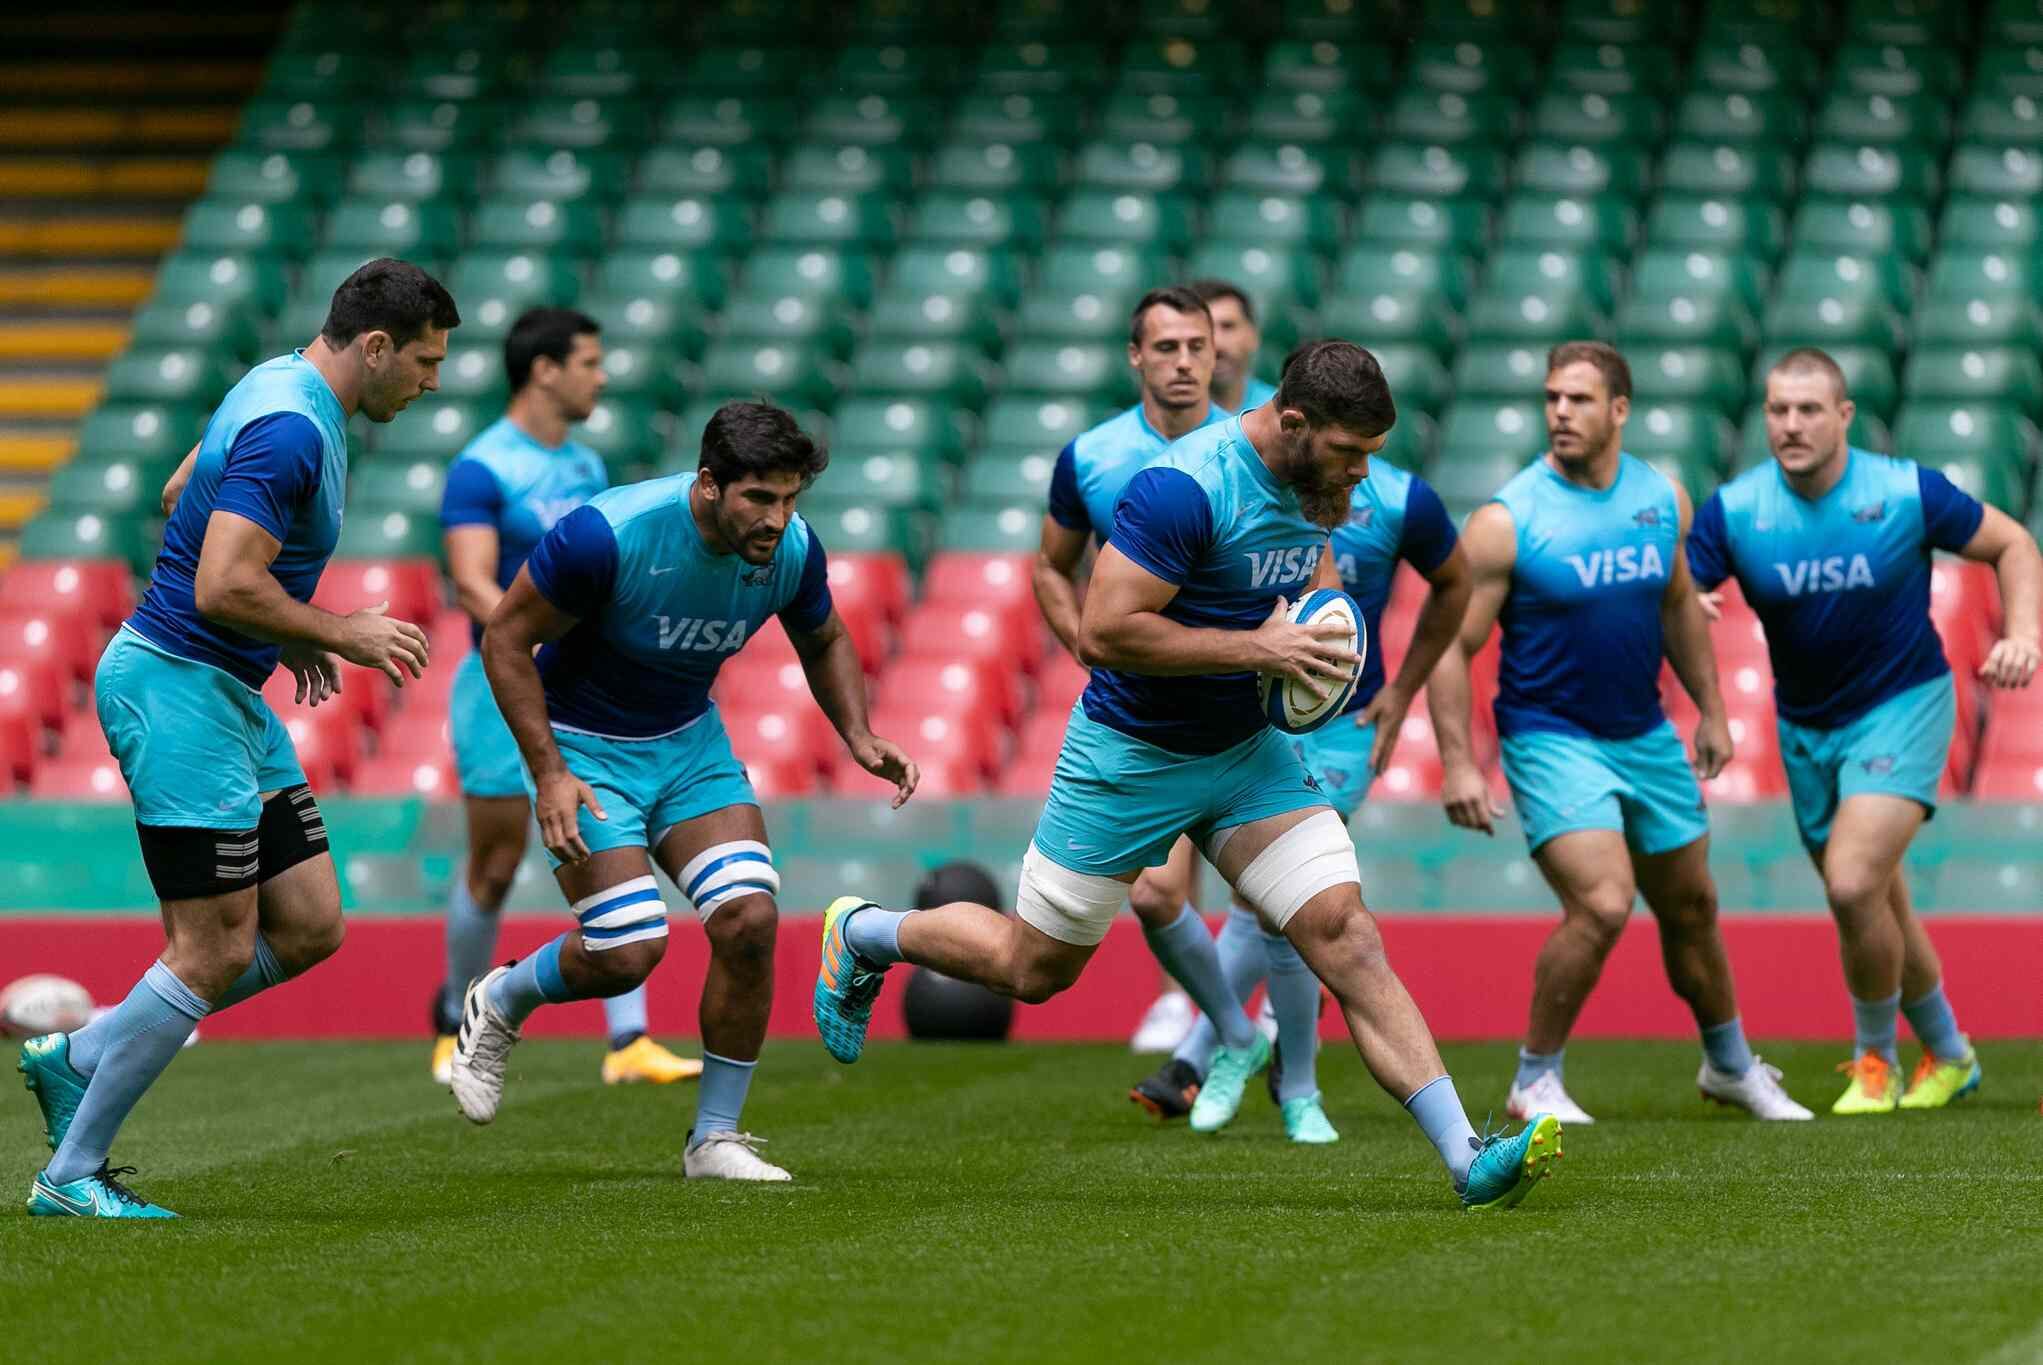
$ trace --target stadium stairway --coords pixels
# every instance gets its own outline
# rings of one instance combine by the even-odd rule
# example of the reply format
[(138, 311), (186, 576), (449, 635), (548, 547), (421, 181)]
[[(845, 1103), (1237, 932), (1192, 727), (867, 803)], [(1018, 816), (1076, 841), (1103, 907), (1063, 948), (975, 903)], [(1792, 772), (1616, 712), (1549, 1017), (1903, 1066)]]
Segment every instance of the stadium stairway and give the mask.
[(44, 504), (46, 478), (72, 451), (76, 426), (97, 400), (105, 364), (127, 343), (129, 315), (152, 286), (156, 260), (177, 241), (184, 204), (203, 190), (211, 154), (232, 135), (239, 106), (255, 85), (280, 17), (273, 6), (227, 5), (187, 13), (171, 7), (85, 5), (59, 13), (27, 9), (0, 18), (0, 91), (0, 315), (0, 568), (13, 560), (18, 529)]

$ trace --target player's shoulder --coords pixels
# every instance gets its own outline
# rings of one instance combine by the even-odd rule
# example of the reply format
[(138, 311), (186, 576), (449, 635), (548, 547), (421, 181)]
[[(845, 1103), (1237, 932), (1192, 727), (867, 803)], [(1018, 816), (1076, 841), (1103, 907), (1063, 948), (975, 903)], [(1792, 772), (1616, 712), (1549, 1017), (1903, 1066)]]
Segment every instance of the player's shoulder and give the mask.
[(473, 461), (500, 477), (510, 472), (509, 467), (516, 459), (520, 445), (517, 429), (507, 417), (501, 416), (475, 434), (462, 449), (456, 459)]
[(1771, 458), (1738, 474), (1721, 484), (1712, 497), (1718, 501), (1728, 516), (1755, 507), (1768, 492), (1778, 485), (1779, 480), (1776, 463)]
[(1075, 459), (1082, 461), (1122, 453), (1132, 444), (1140, 442), (1147, 432), (1139, 402), (1103, 420), (1076, 436), (1070, 444)]
[(294, 351), (267, 360), (250, 368), (223, 399), (216, 413), (229, 417), (240, 427), (261, 417), (281, 414), (297, 414), (308, 418), (327, 444), (344, 443), (344, 415), (334, 394), (314, 367)]
[(1401, 515), (1406, 507), (1414, 486), (1423, 482), (1412, 472), (1380, 458), (1372, 457), (1367, 478), (1357, 485), (1356, 496), (1360, 497), (1365, 493), (1387, 511)]
[(1854, 471), (1860, 481), (1882, 490), (1915, 496), (1919, 488), (1922, 466), (1915, 460), (1895, 454), (1872, 452), (1850, 446), (1849, 455)]
[(615, 533), (621, 536), (647, 523), (649, 519), (678, 502), (685, 507), (689, 489), (695, 477), (694, 471), (690, 471), (607, 488), (593, 495), (584, 505), (600, 514)]
[(1530, 501), (1547, 480), (1544, 451), (1526, 464), (1500, 487), (1484, 506), (1500, 506), (1516, 519), (1522, 516)]

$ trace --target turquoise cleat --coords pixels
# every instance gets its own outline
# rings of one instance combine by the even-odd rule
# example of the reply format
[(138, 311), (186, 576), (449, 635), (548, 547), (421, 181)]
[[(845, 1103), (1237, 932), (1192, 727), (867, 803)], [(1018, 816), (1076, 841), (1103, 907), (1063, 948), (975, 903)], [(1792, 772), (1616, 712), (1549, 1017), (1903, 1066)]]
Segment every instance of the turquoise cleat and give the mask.
[(93, 1175), (62, 1184), (51, 1183), (45, 1173), (39, 1173), (33, 1182), (27, 1205), (29, 1215), (40, 1217), (77, 1217), (107, 1219), (173, 1219), (179, 1216), (167, 1209), (149, 1202), (125, 1186), (117, 1177), (134, 1172), (134, 1167), (113, 1168), (104, 1162)]
[(68, 1034), (59, 1032), (33, 1037), (23, 1044), (16, 1069), (24, 1075), (26, 1088), (35, 1095), (42, 1113), (46, 1138), (52, 1151), (60, 1145), (86, 1092), (89, 1079), (78, 1074), (69, 1063)]
[(1222, 1046), (1218, 1048), (1190, 1112), (1189, 1125), (1192, 1130), (1203, 1133), (1216, 1132), (1232, 1121), (1239, 1109), (1248, 1081), (1271, 1062), (1272, 1050), (1271, 1041), (1258, 1030), (1253, 1044), (1247, 1049), (1237, 1050)]
[(1286, 1134), (1291, 1142), (1303, 1144), (1330, 1144), (1339, 1141), (1338, 1131), (1333, 1128), (1324, 1111), (1320, 1093), (1309, 1094), (1280, 1102), (1280, 1110)]
[(812, 1000), (812, 1014), (820, 1036), (832, 1058), (847, 1064), (857, 1061), (861, 1054), (873, 1005), (884, 979), (885, 967), (871, 963), (854, 952), (843, 938), (842, 925), (846, 917), (862, 908), (880, 908), (872, 901), (848, 895), (832, 902), (825, 914), (820, 968)]
[(1550, 1165), (1562, 1155), (1559, 1143), (1562, 1130), (1558, 1120), (1550, 1114), (1536, 1112), (1516, 1135), (1488, 1134), (1482, 1138), (1482, 1148), (1471, 1167), (1461, 1198), (1466, 1210), (1508, 1209), (1520, 1203), (1540, 1180), (1551, 1174)]

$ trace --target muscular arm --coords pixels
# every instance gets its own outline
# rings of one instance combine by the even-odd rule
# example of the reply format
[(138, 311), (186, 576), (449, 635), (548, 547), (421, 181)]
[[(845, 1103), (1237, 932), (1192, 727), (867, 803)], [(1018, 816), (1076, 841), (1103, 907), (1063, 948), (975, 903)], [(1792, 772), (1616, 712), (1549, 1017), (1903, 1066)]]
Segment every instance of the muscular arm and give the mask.
[(443, 535), (443, 544), (448, 564), (448, 575), (455, 588), (458, 605), (478, 624), (487, 624), (505, 593), (496, 581), (500, 544), (498, 531), (489, 525), (467, 524), (448, 528)]
[(1043, 617), (1063, 647), (1075, 657), (1079, 657), (1080, 608), (1076, 577), (1090, 533), (1063, 526), (1047, 513), (1043, 520), (1039, 550), (1032, 573), (1032, 586)]
[(1690, 572), (1685, 545), (1694, 512), (1687, 492), (1677, 484), (1673, 486), (1679, 517), (1678, 536), (1660, 609), (1664, 652), (1701, 715), (1695, 738), (1695, 768), (1705, 781), (1715, 777), (1733, 755), (1707, 619)]
[(1078, 658), (1089, 667), (1103, 667), (1156, 676), (1186, 676), (1274, 669), (1253, 631), (1185, 627), (1160, 615), (1177, 594), (1178, 587), (1143, 570), (1111, 543), (1101, 549), (1084, 602), (1078, 639)]
[(558, 608), (535, 589), (528, 570), (522, 568), (509, 589), (505, 591), (487, 623), (480, 649), (484, 671), (501, 711), (535, 779), (542, 780), (567, 772), (548, 721), (542, 684), (533, 655), (540, 645), (559, 639), (577, 624), (578, 618)]
[(2039, 604), (2043, 604), (2043, 557), (2034, 538), (2008, 515), (1989, 505), (1976, 532), (1961, 551), (1963, 558), (1995, 566), (2003, 613), (2002, 639), (1995, 644), (1980, 672), (1993, 686), (2026, 687), (2037, 668), (2039, 656)]
[(867, 696), (861, 663), (847, 628), (834, 610), (812, 633), (789, 628), (787, 632), (802, 665), (811, 693), (849, 748), (856, 748), (860, 741), (871, 737), (867, 717)]
[(1457, 639), (1473, 595), (1475, 576), (1467, 553), (1458, 543), (1447, 559), (1426, 576), (1430, 588), (1413, 629), (1413, 634), (1397, 675), (1390, 685), (1408, 700), (1425, 684)]
[(163, 515), (167, 517), (171, 514), (192, 474), (200, 446), (195, 444), (169, 478), (163, 488), (160, 499)]
[(1458, 552), (1468, 567), (1468, 594), (1454, 645), (1441, 652), (1427, 685), (1429, 708), (1443, 765), (1449, 770), (1476, 767), (1471, 732), (1472, 694), (1469, 677), (1469, 662), (1487, 643), (1508, 593), (1511, 572), (1515, 561), (1516, 535), (1511, 516), (1501, 503), (1489, 503), (1473, 512), (1461, 537)]

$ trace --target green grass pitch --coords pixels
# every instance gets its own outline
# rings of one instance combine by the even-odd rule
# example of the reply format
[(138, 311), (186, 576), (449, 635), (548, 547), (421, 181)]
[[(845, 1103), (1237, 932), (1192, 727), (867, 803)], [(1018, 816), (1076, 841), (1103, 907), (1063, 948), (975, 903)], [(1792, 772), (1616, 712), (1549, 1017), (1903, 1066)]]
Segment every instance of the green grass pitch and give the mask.
[[(1429, 1147), (1344, 1048), (1328, 1047), (1322, 1073), (1340, 1145), (1293, 1149), (1259, 1087), (1232, 1129), (1213, 1139), (1151, 1125), (1122, 1096), (1145, 1064), (1114, 1047), (877, 1047), (854, 1069), (835, 1066), (815, 1043), (773, 1045), (760, 1070), (746, 1119), (798, 1179), (790, 1188), (684, 1183), (677, 1168), (694, 1089), (603, 1089), (595, 1043), (521, 1044), (498, 1123), (471, 1129), (425, 1075), (425, 1045), (202, 1045), (180, 1059), (114, 1154), (141, 1169), (138, 1188), (186, 1215), (172, 1226), (29, 1220), (20, 1204), (44, 1154), (30, 1096), (16, 1090), (0, 1109), (11, 1191), (0, 1234), (0, 1355), (20, 1361), (732, 1361), (1608, 1361), (2025, 1360), (2043, 1356), (2043, 1051), (2031, 1046), (1986, 1047), (1983, 1095), (1947, 1113), (1762, 1126), (1703, 1106), (1693, 1091), (1694, 1048), (1669, 1044), (1584, 1044), (1570, 1050), (1569, 1086), (1605, 1122), (1568, 1133), (1560, 1174), (1510, 1215), (1460, 1213)], [(1448, 1060), (1476, 1117), (1502, 1098), (1510, 1047), (1450, 1048)], [(1773, 1046), (1793, 1092), (1820, 1109), (1836, 1094), (1840, 1047)]]

